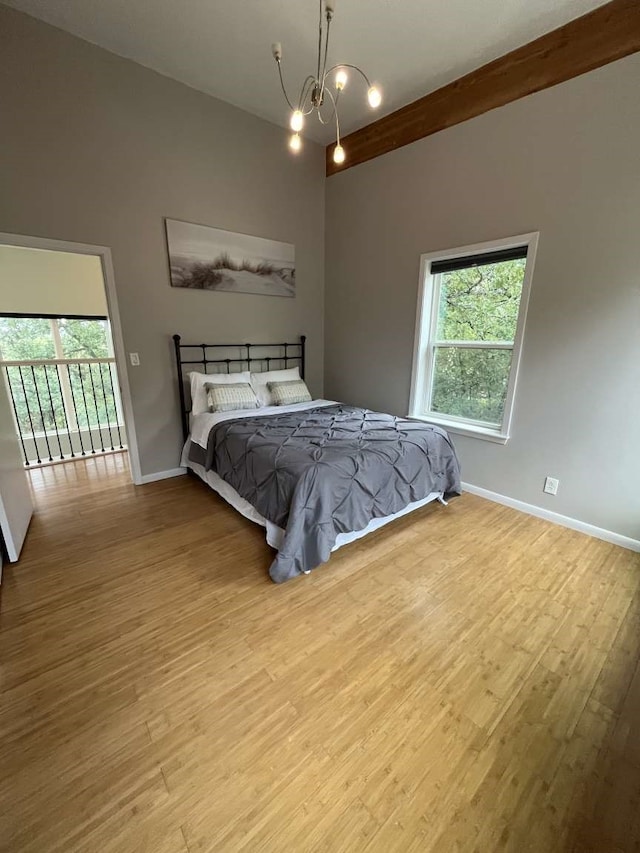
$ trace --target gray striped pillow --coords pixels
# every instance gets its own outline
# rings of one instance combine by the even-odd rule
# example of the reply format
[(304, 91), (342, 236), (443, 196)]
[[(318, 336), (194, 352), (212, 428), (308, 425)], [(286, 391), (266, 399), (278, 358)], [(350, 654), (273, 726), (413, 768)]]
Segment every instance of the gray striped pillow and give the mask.
[(252, 387), (249, 383), (234, 383), (222, 384), (206, 383), (205, 388), (207, 394), (208, 408), (211, 413), (259, 408), (259, 402)]
[(288, 381), (267, 383), (268, 389), (272, 396), (273, 404), (277, 406), (297, 403), (311, 401), (312, 397), (305, 383), (302, 379)]

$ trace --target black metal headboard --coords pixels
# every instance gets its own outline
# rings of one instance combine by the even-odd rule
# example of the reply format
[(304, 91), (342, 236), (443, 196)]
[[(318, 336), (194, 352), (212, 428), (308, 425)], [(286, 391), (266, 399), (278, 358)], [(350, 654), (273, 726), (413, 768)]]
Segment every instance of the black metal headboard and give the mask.
[[(305, 377), (305, 346), (306, 336), (301, 335), (298, 341), (293, 343), (259, 344), (244, 343), (240, 344), (182, 344), (180, 335), (174, 334), (173, 338), (175, 350), (183, 437), (186, 442), (189, 432), (188, 416), (191, 410), (187, 406), (184, 384), (185, 380), (182, 368), (186, 365), (197, 365), (202, 367), (204, 372), (221, 372), (232, 373), (231, 365), (240, 365), (239, 371), (246, 369), (251, 370), (253, 365), (260, 365), (260, 369), (253, 372), (261, 372), (288, 366), (291, 361), (299, 364), (301, 377)], [(225, 350), (235, 357), (215, 358), (208, 357), (208, 350)], [(183, 358), (182, 350), (197, 350), (196, 355), (201, 357)], [(207, 365), (217, 365), (219, 369), (215, 371), (207, 371)], [(270, 354), (264, 355), (264, 350)], [(194, 355), (186, 352), (185, 355)]]

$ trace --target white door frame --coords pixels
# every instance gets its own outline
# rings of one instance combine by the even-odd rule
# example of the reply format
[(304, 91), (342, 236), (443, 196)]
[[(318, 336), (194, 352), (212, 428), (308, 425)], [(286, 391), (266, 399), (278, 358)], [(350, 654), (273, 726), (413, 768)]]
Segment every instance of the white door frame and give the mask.
[(112, 336), (126, 431), (131, 474), (134, 485), (140, 484), (142, 479), (129, 382), (126, 366), (126, 356), (120, 320), (111, 251), (108, 247), (84, 244), (53, 239), (0, 232), (0, 245), (40, 249), (95, 256), (100, 257)]

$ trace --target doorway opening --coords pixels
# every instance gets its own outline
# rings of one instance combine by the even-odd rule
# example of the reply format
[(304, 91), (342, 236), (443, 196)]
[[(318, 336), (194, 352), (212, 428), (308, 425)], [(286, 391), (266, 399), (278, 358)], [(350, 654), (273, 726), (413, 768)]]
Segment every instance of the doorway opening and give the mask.
[[(127, 456), (132, 482), (141, 482), (131, 405), (109, 248), (4, 234), (0, 236), (0, 380), (5, 384), (24, 468), (32, 470), (70, 462), (76, 464), (119, 453), (124, 462)], [(113, 466), (93, 466), (91, 470), (108, 472)], [(44, 478), (54, 483), (57, 478)]]

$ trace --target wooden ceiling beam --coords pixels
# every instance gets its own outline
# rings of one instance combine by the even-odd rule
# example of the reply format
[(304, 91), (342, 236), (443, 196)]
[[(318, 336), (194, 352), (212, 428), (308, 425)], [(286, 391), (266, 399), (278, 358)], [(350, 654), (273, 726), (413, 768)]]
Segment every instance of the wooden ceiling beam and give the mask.
[(326, 175), (330, 176), (516, 100), (590, 71), (640, 50), (640, 0), (614, 0), (558, 28), (439, 89), (344, 137), (342, 141), (347, 157), (341, 166), (333, 162), (333, 144), (326, 148)]

